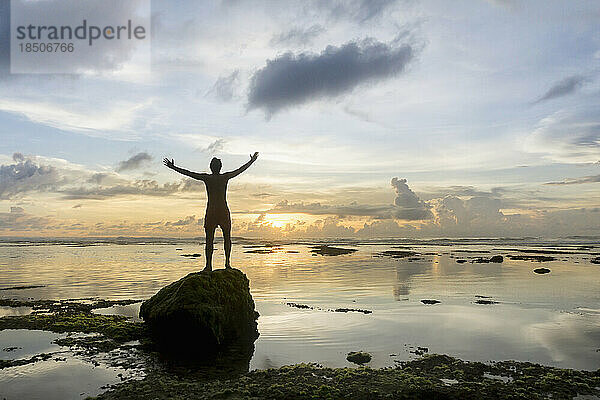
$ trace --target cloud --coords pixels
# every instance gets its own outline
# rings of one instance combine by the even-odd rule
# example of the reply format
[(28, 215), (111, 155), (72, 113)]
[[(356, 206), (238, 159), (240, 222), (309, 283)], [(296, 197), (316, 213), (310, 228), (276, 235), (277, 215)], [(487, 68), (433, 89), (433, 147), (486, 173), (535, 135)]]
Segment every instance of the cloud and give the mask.
[(222, 152), (226, 141), (224, 138), (220, 138), (212, 142), (207, 146), (204, 148), (200, 148), (199, 151), (206, 153), (210, 155), (213, 155), (217, 153)]
[(560, 81), (555, 83), (548, 91), (537, 100), (534, 103), (538, 103), (572, 94), (576, 91), (586, 83), (590, 81), (590, 78), (580, 75), (576, 75), (567, 77)]
[(600, 117), (597, 112), (597, 107), (590, 105), (576, 110), (577, 111), (563, 110), (559, 111), (541, 120), (530, 135), (526, 139), (524, 143), (525, 150), (532, 153), (546, 153), (546, 157), (554, 161), (569, 163), (592, 163), (600, 160)]
[(120, 162), (116, 170), (120, 172), (137, 169), (141, 167), (145, 163), (150, 161), (154, 158), (146, 152), (139, 152), (128, 159)]
[(344, 205), (329, 205), (316, 202), (311, 203), (299, 202), (294, 203), (286, 200), (281, 201), (269, 209), (263, 213), (274, 214), (280, 213), (287, 214), (300, 213), (312, 215), (325, 215), (329, 216), (334, 215), (342, 218), (347, 217), (368, 217), (376, 219), (398, 219), (411, 221), (432, 219), (433, 215), (430, 210), (431, 206), (426, 202), (420, 199), (408, 186), (405, 179), (393, 178), (391, 182), (393, 188), (395, 189), (396, 197), (393, 204), (381, 204), (377, 205), (361, 204), (354, 202)]
[(139, 136), (133, 129), (139, 117), (139, 114), (151, 104), (151, 100), (132, 102), (115, 101), (97, 105), (90, 109), (85, 109), (85, 103), (71, 105), (61, 103), (58, 99), (52, 102), (23, 100), (16, 98), (1, 98), (0, 103), (0, 111), (23, 116), (34, 123), (45, 125), (62, 130), (78, 132), (95, 137), (108, 137), (108, 132), (119, 132), (118, 140), (131, 140)]
[[(114, 173), (108, 173), (92, 171), (67, 163), (63, 159), (60, 163), (55, 160), (56, 166), (42, 164), (39, 157), (24, 156), (20, 153), (14, 153), (13, 158), (14, 164), (0, 165), (0, 200), (20, 197), (29, 193), (38, 193), (45, 192), (59, 194), (66, 200), (89, 199), (102, 200), (122, 196), (132, 195), (145, 196), (169, 196), (177, 193), (204, 192), (204, 187), (202, 183), (191, 179), (184, 179), (180, 181), (161, 184), (154, 180), (131, 180), (125, 179)], [(130, 169), (137, 164), (147, 159), (147, 153), (140, 153), (125, 161)], [(146, 154), (139, 157), (139, 154)]]
[(217, 99), (224, 102), (231, 101), (234, 96), (235, 92), (235, 88), (239, 80), (239, 70), (234, 70), (231, 74), (224, 76), (219, 77), (212, 87), (207, 93), (207, 95), (211, 95)]
[(300, 27), (295, 27), (288, 31), (274, 35), (270, 41), (270, 46), (297, 46), (299, 47), (311, 44), (313, 40), (324, 32), (325, 28), (318, 24), (314, 24), (306, 28)]
[(568, 185), (577, 184), (592, 183), (596, 183), (600, 182), (600, 175), (595, 175), (593, 176), (588, 176), (576, 178), (568, 178), (561, 181), (551, 182), (544, 183), (547, 185)]
[(38, 236), (39, 233), (51, 228), (52, 221), (45, 217), (38, 217), (27, 214), (23, 208), (19, 207), (11, 207), (10, 212), (0, 212), (0, 231), (5, 231), (9, 234), (20, 231), (35, 232)]
[(154, 180), (144, 180), (128, 181), (122, 184), (110, 186), (95, 186), (89, 187), (83, 186), (58, 190), (57, 193), (63, 194), (63, 199), (72, 200), (92, 199), (93, 200), (103, 200), (121, 196), (127, 196), (131, 195), (138, 196), (151, 196), (162, 197), (184, 192), (195, 192), (204, 190), (203, 184), (190, 179), (185, 179), (180, 182), (160, 184)]
[(394, 201), (394, 217), (398, 219), (407, 220), (418, 220), (429, 219), (433, 217), (429, 205), (418, 197), (409, 187), (406, 179), (399, 179), (395, 177), (392, 179), (391, 184), (394, 188), (396, 193), (396, 197)]
[(395, 0), (317, 0), (317, 5), (325, 9), (329, 10), (330, 15), (334, 18), (349, 18), (362, 23), (376, 18), (380, 16), (393, 5), (398, 1)]
[(455, 196), (463, 197), (467, 196), (472, 197), (476, 196), (493, 197), (500, 197), (508, 191), (508, 189), (503, 187), (494, 187), (487, 191), (478, 190), (476, 187), (463, 185), (452, 185), (454, 186), (431, 188), (425, 193), (421, 192), (421, 197), (427, 200), (433, 199), (450, 195)]
[(14, 164), (6, 165), (0, 165), (0, 199), (9, 199), (24, 193), (36, 191), (48, 191), (61, 185), (63, 181), (56, 168), (51, 166), (38, 165), (28, 158), (19, 153), (14, 153), (13, 158)]
[(356, 203), (348, 205), (324, 205), (320, 203), (305, 203), (303, 202), (291, 203), (286, 200), (283, 200), (270, 209), (264, 212), (269, 214), (284, 213), (303, 213), (313, 215), (327, 215), (350, 216), (365, 216), (381, 218), (382, 217), (391, 217), (393, 208), (391, 205), (361, 205)]
[(174, 222), (169, 222), (169, 221), (164, 224), (167, 227), (171, 226), (174, 227), (179, 227), (193, 225), (198, 225), (203, 223), (203, 219), (202, 218), (196, 219), (195, 215), (192, 215)]
[(300, 213), (312, 215), (335, 215), (339, 217), (370, 217), (376, 219), (396, 219), (412, 221), (432, 219), (433, 215), (430, 210), (431, 206), (426, 202), (422, 200), (408, 187), (406, 179), (393, 178), (391, 182), (393, 188), (395, 189), (396, 197), (393, 204), (383, 204), (377, 205), (359, 204), (355, 202), (345, 205), (328, 205), (317, 202), (311, 203), (298, 202), (292, 203), (286, 200), (281, 201), (269, 210), (263, 212), (271, 214), (281, 213), (285, 214)]
[(296, 54), (289, 52), (267, 61), (267, 65), (252, 75), (248, 97), (248, 110), (260, 108), (269, 116), (285, 108), (322, 98), (333, 98), (350, 92), (359, 85), (391, 78), (400, 74), (414, 57), (416, 50), (409, 44), (399, 44), (395, 41), (388, 43), (381, 43), (374, 39), (369, 38), (360, 41), (350, 42), (340, 46), (329, 46), (319, 54), (304, 53)]

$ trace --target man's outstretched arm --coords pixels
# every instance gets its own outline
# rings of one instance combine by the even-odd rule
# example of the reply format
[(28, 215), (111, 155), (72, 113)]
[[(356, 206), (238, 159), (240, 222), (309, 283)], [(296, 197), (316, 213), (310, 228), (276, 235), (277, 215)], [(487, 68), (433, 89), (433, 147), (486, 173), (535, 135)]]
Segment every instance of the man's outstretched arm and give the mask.
[(237, 169), (229, 172), (224, 173), (228, 178), (232, 178), (237, 176), (243, 172), (247, 169), (255, 162), (258, 157), (259, 152), (255, 152), (254, 154), (250, 156), (250, 161), (249, 161)]
[(178, 167), (174, 165), (174, 161), (173, 159), (169, 160), (170, 159), (166, 158), (163, 161), (164, 165), (173, 170), (182, 174), (190, 177), (195, 179), (204, 181), (207, 174), (205, 173), (198, 173), (194, 172)]

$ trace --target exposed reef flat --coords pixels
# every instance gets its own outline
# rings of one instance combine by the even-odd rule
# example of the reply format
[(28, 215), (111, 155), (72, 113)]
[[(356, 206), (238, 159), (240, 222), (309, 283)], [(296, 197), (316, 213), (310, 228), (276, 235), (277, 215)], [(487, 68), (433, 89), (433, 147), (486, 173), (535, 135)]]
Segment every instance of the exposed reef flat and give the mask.
[(17, 290), (23, 290), (28, 289), (41, 288), (47, 286), (45, 285), (22, 285), (20, 286), (15, 286), (3, 288), (0, 288), (0, 291)]
[(413, 257), (418, 255), (418, 253), (412, 251), (404, 250), (387, 250), (377, 254), (376, 256), (381, 257), (402, 258)]
[(349, 308), (323, 309), (325, 308), (311, 306), (304, 304), (297, 303), (291, 302), (287, 302), (286, 305), (296, 308), (300, 309), (321, 310), (319, 311), (339, 312), (343, 313), (352, 312), (357, 312), (365, 314), (371, 314), (372, 312), (371, 310), (351, 308)]
[(551, 256), (539, 255), (508, 255), (508, 258), (512, 260), (519, 260), (528, 261), (543, 262), (552, 261), (556, 260), (556, 258)]
[[(51, 314), (37, 314), (0, 318), (0, 329), (38, 329), (59, 332), (77, 332), (100, 333), (96, 335), (74, 336), (59, 339), (58, 344), (78, 348), (92, 360), (116, 348), (127, 349), (127, 343), (135, 339), (147, 344), (130, 349), (131, 355), (130, 368), (140, 368), (138, 360), (153, 360), (143, 361), (146, 374), (142, 380), (130, 380), (110, 386), (108, 391), (98, 396), (97, 400), (122, 399), (224, 398), (231, 399), (321, 399), (373, 399), (396, 398), (419, 399), (539, 399), (552, 398), (569, 399), (579, 395), (600, 396), (600, 370), (590, 372), (556, 368), (523, 362), (506, 361), (489, 364), (463, 361), (446, 355), (428, 355), (412, 361), (400, 362), (394, 368), (372, 369), (367, 367), (353, 368), (325, 368), (315, 364), (301, 364), (273, 369), (252, 371), (208, 373), (193, 371), (187, 368), (171, 368), (151, 357), (154, 350), (144, 323), (127, 322), (126, 317), (97, 315), (90, 311), (100, 305), (108, 307), (117, 303), (133, 303), (137, 300), (116, 302), (94, 299), (82, 304), (75, 301), (56, 301), (46, 300), (25, 302), (3, 300), (15, 307), (27, 304), (33, 308), (52, 309)], [(25, 359), (1, 362), (0, 368), (35, 363), (50, 358), (44, 353)], [(418, 355), (428, 352), (423, 348)]]
[(432, 354), (412, 361), (402, 362), (395, 368), (372, 369), (367, 367), (351, 368), (325, 368), (316, 364), (301, 364), (266, 370), (256, 370), (233, 378), (229, 377), (208, 381), (170, 374), (163, 371), (150, 372), (143, 380), (126, 382), (118, 385), (96, 398), (101, 400), (118, 399), (162, 399), (185, 398), (210, 399), (373, 399), (541, 399), (552, 398), (569, 399), (579, 395), (600, 395), (600, 371), (592, 372), (553, 368), (530, 363), (509, 361), (490, 364), (463, 361), (449, 356)]
[(351, 254), (357, 251), (357, 249), (351, 249), (336, 247), (325, 245), (315, 246), (311, 249), (311, 253), (326, 256), (337, 256), (342, 255)]

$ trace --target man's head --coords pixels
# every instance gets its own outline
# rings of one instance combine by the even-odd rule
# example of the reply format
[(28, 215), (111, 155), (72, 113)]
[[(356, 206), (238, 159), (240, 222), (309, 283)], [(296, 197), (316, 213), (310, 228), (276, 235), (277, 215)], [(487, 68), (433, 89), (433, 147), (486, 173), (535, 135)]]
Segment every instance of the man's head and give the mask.
[(215, 174), (218, 174), (220, 171), (222, 167), (222, 163), (220, 159), (215, 157), (213, 157), (210, 163), (210, 167), (211, 171)]

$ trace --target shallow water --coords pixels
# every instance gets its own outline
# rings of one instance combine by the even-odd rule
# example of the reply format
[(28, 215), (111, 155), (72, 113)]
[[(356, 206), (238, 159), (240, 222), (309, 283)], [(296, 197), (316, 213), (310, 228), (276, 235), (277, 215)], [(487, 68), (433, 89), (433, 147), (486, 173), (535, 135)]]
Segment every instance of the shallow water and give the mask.
[[(67, 347), (57, 345), (54, 341), (69, 335), (36, 330), (9, 329), (0, 331), (0, 360), (17, 360), (28, 359), (36, 355), (45, 354), (48, 358), (32, 363), (0, 369), (0, 398), (17, 400), (24, 399), (56, 400), (79, 399), (96, 395), (104, 391), (107, 385), (119, 383), (123, 379), (138, 378), (144, 375), (142, 370), (130, 371), (110, 365), (110, 356), (94, 359), (78, 356)], [(83, 334), (70, 334), (74, 336), (87, 336)], [(113, 353), (113, 359), (118, 356)]]
[[(600, 266), (589, 261), (600, 252), (600, 241), (577, 239), (547, 242), (531, 239), (527, 241), (478, 240), (448, 241), (376, 241), (340, 244), (341, 247), (359, 249), (354, 254), (335, 256), (312, 255), (309, 243), (285, 243), (268, 254), (250, 253), (249, 241), (234, 244), (233, 265), (248, 275), (258, 311), (260, 335), (250, 367), (259, 369), (300, 362), (317, 362), (327, 366), (347, 366), (345, 356), (349, 351), (364, 350), (373, 354), (372, 367), (388, 366), (415, 356), (416, 347), (426, 347), (429, 352), (444, 353), (470, 360), (492, 360), (515, 359), (577, 369), (598, 369), (600, 365)], [(111, 299), (145, 299), (167, 284), (202, 267), (203, 259), (180, 256), (204, 251), (199, 244), (185, 243), (118, 244), (110, 243), (82, 246), (53, 244), (31, 245), (0, 244), (0, 287), (45, 284), (43, 288), (0, 291), (2, 297), (59, 299), (97, 297)], [(527, 249), (561, 251), (567, 254), (549, 254), (557, 260), (543, 263), (508, 259), (506, 255), (529, 254), (518, 251)], [(376, 256), (383, 251), (405, 249), (420, 253), (418, 261)], [(488, 258), (496, 254), (505, 256), (504, 263), (457, 263), (456, 259)], [(138, 304), (99, 312), (121, 313), (135, 317)], [(370, 309), (372, 314), (331, 312), (337, 308)], [(222, 247), (219, 243), (214, 265), (223, 265)], [(288, 306), (288, 302), (310, 305), (314, 309), (300, 309)], [(540, 276), (532, 271), (542, 266), (552, 271)], [(434, 299), (442, 303), (432, 305), (421, 304), (422, 299)], [(495, 304), (476, 304), (481, 299), (499, 302)], [(11, 345), (1, 341), (0, 348)]]

